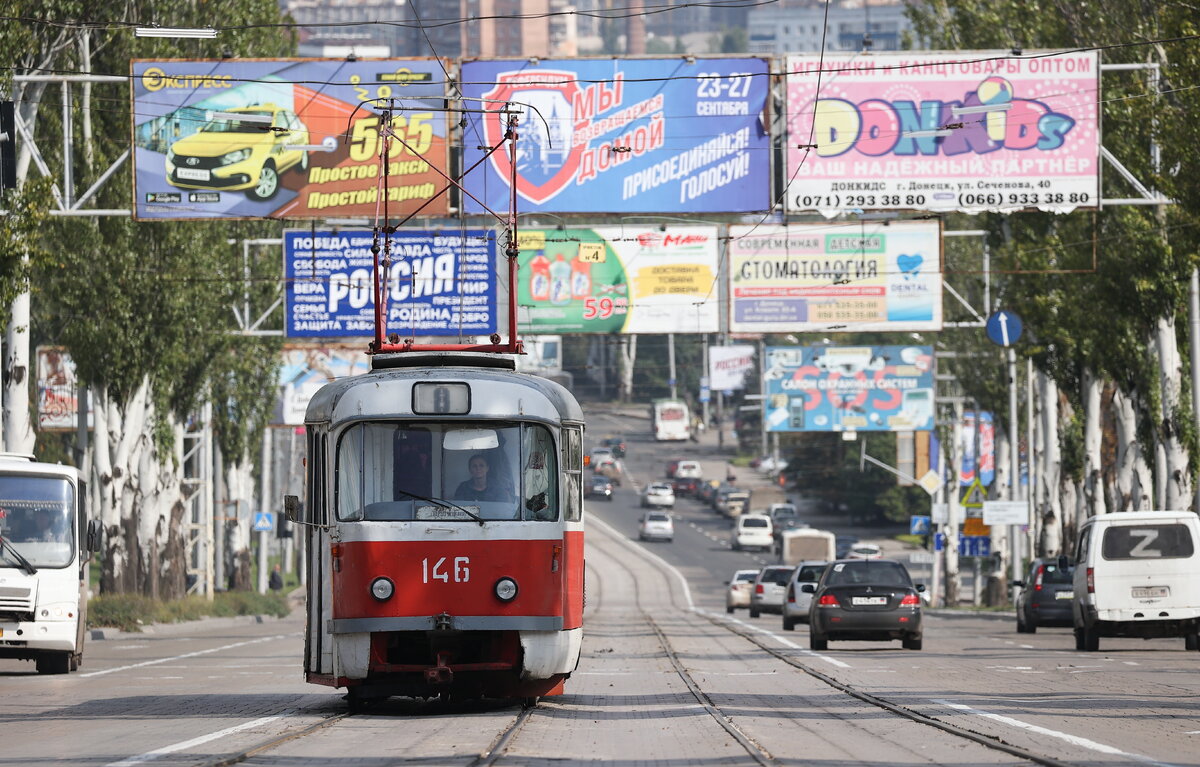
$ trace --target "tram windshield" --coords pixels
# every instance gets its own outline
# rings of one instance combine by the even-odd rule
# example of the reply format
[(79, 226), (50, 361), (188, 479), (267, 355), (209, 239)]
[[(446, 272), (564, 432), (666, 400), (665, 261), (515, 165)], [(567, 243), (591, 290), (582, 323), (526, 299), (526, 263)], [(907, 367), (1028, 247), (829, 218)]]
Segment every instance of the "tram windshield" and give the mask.
[(555, 521), (559, 516), (557, 456), (551, 431), (539, 424), (363, 422), (349, 427), (339, 439), (337, 458), (337, 510), (339, 520), (397, 521), (408, 520), (466, 521), (497, 520)]
[(24, 564), (12, 553), (13, 548), (34, 568), (64, 568), (73, 561), (75, 545), (74, 491), (69, 481), (57, 478), (14, 475), (0, 476), (0, 535), (10, 546), (0, 547), (0, 568), (23, 568)]

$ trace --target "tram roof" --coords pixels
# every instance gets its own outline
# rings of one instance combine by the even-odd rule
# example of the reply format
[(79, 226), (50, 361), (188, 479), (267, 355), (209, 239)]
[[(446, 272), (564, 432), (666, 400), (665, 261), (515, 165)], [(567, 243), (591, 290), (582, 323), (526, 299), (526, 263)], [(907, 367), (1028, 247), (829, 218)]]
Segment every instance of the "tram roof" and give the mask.
[[(382, 355), (372, 358), (372, 370), (365, 374), (337, 380), (321, 388), (310, 401), (305, 418), (306, 423), (326, 422), (345, 415), (345, 407), (339, 408), (347, 396), (358, 403), (354, 415), (411, 416), (411, 398), (397, 397), (395, 388), (409, 389), (412, 383), (421, 380), (440, 379), (487, 385), (521, 387), (541, 396), (521, 403), (526, 416), (552, 417), (562, 421), (584, 421), (582, 409), (568, 390), (554, 381), (528, 373), (517, 373), (512, 358), (489, 354), (442, 352)], [(507, 413), (518, 418), (516, 398), (509, 396), (502, 399), (490, 397), (499, 406), (472, 407), (472, 416), (496, 417)], [(503, 389), (487, 389), (485, 393), (503, 396)], [(473, 400), (480, 395), (473, 385)]]

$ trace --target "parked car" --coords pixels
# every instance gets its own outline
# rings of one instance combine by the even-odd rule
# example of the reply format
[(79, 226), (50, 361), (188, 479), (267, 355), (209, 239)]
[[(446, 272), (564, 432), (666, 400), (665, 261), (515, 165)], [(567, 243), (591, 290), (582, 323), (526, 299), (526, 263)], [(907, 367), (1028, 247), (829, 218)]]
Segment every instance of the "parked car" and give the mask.
[(685, 459), (677, 458), (670, 459), (666, 462), (665, 475), (666, 479), (674, 479), (676, 475), (676, 471), (680, 462)]
[(793, 569), (789, 566), (771, 566), (763, 567), (756, 578), (749, 609), (750, 618), (758, 618), (761, 612), (780, 613), (786, 591)]
[(613, 483), (606, 477), (595, 473), (591, 478), (587, 486), (585, 493), (586, 497), (594, 497), (608, 501), (612, 501), (613, 491)]
[(733, 532), (732, 549), (737, 550), (745, 550), (750, 549), (769, 550), (773, 542), (771, 520), (767, 515), (741, 515), (737, 520)]
[(774, 503), (765, 511), (772, 519), (774, 542), (777, 550), (780, 546), (782, 533), (787, 530), (805, 528), (809, 527), (808, 523), (801, 520), (795, 506), (789, 503)]
[(706, 504), (711, 504), (713, 497), (722, 484), (719, 480), (702, 480), (694, 493), (694, 497), (699, 501)]
[(882, 551), (879, 545), (868, 543), (856, 543), (850, 547), (845, 557), (847, 559), (860, 559), (865, 560), (874, 559), (878, 559), (882, 557)]
[(768, 476), (777, 474), (785, 469), (788, 462), (782, 458), (777, 461), (773, 456), (765, 456), (760, 459), (755, 467), (759, 472)]
[(1160, 637), (1183, 637), (1188, 650), (1200, 649), (1200, 517), (1189, 511), (1150, 511), (1097, 515), (1086, 520), (1078, 532), (1073, 579), (1072, 615), (1077, 650), (1097, 651), (1101, 636)]
[(729, 487), (718, 491), (713, 505), (716, 510), (730, 517), (736, 517), (743, 513), (749, 506), (751, 495), (749, 491), (743, 488)]
[(812, 593), (803, 591), (804, 584), (816, 585), (829, 562), (806, 560), (799, 563), (793, 571), (789, 582), (782, 607), (783, 630), (793, 631), (797, 622), (808, 623), (812, 599)]
[(639, 539), (644, 541), (657, 540), (672, 542), (674, 534), (673, 519), (669, 513), (652, 511), (645, 514), (641, 517), (639, 527)]
[(739, 607), (746, 608), (750, 607), (750, 599), (759, 570), (753, 569), (744, 569), (736, 571), (730, 580), (726, 592), (726, 613), (732, 613)]
[(1071, 603), (1073, 596), (1073, 567), (1061, 567), (1058, 559), (1035, 559), (1030, 563), (1025, 580), (1013, 581), (1012, 585), (1022, 589), (1015, 603), (1018, 633), (1035, 633), (1039, 626), (1073, 626)]
[(670, 508), (674, 506), (675, 498), (673, 490), (670, 484), (663, 482), (656, 482), (648, 485), (642, 493), (641, 504), (644, 507), (665, 507)]
[(921, 597), (924, 585), (914, 585), (906, 569), (899, 562), (883, 559), (864, 560), (837, 560), (827, 565), (818, 584), (803, 584), (801, 592), (813, 594), (809, 617), (810, 649), (819, 651), (826, 650), (830, 640), (855, 640), (884, 641), (900, 639), (904, 649), (920, 650), (922, 646)]

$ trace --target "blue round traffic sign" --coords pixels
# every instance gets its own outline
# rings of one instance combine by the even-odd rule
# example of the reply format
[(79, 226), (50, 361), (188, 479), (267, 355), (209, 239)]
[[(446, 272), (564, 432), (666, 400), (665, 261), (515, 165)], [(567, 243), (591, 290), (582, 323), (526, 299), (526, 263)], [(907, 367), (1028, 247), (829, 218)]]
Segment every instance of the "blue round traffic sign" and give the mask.
[(986, 334), (991, 341), (1000, 346), (1007, 347), (1014, 345), (1019, 339), (1023, 330), (1023, 324), (1019, 316), (1008, 310), (998, 310), (990, 315), (986, 322)]

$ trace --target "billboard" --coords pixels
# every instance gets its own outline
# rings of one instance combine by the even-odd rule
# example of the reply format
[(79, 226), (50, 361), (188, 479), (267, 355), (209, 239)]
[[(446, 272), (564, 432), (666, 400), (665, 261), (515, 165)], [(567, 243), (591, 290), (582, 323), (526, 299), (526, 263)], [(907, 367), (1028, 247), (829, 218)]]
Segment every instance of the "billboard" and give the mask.
[(1096, 51), (1024, 56), (963, 51), (941, 53), (911, 52), (825, 56), (819, 92), (817, 72), (823, 65), (817, 54), (787, 57), (788, 141), (786, 211), (839, 211), (849, 209), (898, 209), (979, 211), (1032, 208), (1058, 212), (1099, 205), (1099, 59)]
[(523, 332), (542, 334), (583, 333), (702, 333), (718, 331), (718, 231), (716, 226), (635, 227), (621, 226), (520, 231), (517, 238), (520, 249), (517, 291), (519, 327)]
[[(487, 335), (496, 332), (497, 248), (493, 233), (487, 230), (439, 231), (400, 230), (391, 236), (389, 252), (393, 262), (388, 287), (388, 330), (406, 337), (429, 336)], [(289, 337), (373, 337), (375, 328), (373, 290), (373, 232), (366, 230), (316, 231), (292, 230), (284, 232), (285, 314), (285, 335)]]
[(941, 229), (940, 221), (897, 221), (836, 224), (795, 224), (788, 226), (731, 226), (729, 231), (730, 331), (780, 333), (844, 331), (913, 331), (938, 330), (942, 328)]
[(928, 346), (879, 346), (845, 347), (813, 346), (809, 347), (768, 347), (766, 351), (766, 383), (764, 413), (767, 430), (775, 432), (906, 431), (930, 430), (935, 426), (933, 348)]
[[(984, 487), (989, 487), (995, 479), (995, 426), (992, 413), (984, 411), (979, 412), (978, 428), (975, 411), (965, 411), (963, 416), (959, 448), (962, 459), (959, 481), (960, 486), (969, 486), (976, 480), (976, 465), (979, 465), (979, 480)], [(979, 460), (976, 459), (976, 441), (978, 431), (978, 450)]]
[(338, 379), (367, 373), (370, 369), (370, 359), (362, 343), (351, 345), (285, 344), (282, 353), (283, 359), (279, 375), (280, 391), (272, 419), (272, 425), (303, 425), (308, 403), (320, 388)]
[(721, 391), (743, 389), (745, 384), (745, 377), (755, 368), (755, 347), (751, 345), (735, 345), (733, 346), (710, 346), (709, 351), (709, 388)]
[[(37, 391), (38, 431), (76, 431), (78, 424), (78, 384), (75, 365), (69, 352), (64, 347), (50, 346), (40, 346), (36, 348), (37, 368)], [(87, 413), (87, 428), (92, 428), (92, 414), (90, 406)]]
[[(447, 169), (447, 125), (443, 102), (445, 75), (438, 59), (327, 60), (323, 59), (231, 60), (138, 60), (132, 61), (134, 216), (139, 219), (306, 218), (374, 215), (380, 202), (378, 129), (380, 116), (368, 100), (395, 97), (398, 108), (392, 128), (413, 151), (394, 144), (387, 165), (389, 180), (386, 196), (391, 216), (409, 213), (434, 195), (445, 182), (433, 168)], [(449, 207), (443, 194), (421, 213), (444, 216)]]
[[(516, 160), (518, 205), (523, 212), (728, 212), (766, 210), (770, 207), (770, 140), (763, 123), (769, 89), (767, 60), (756, 58), (693, 59), (678, 56), (659, 59), (605, 59), (468, 61), (461, 64), (462, 92), (468, 98), (485, 99), (487, 115), (469, 114), (464, 143), (465, 168), (483, 159), (485, 146), (495, 146), (505, 133), (498, 105), (509, 104), (522, 110)], [(463, 201), (467, 213), (507, 210), (511, 162), (507, 151), (493, 153), (477, 173), (466, 176), (466, 189), (475, 197)]]

